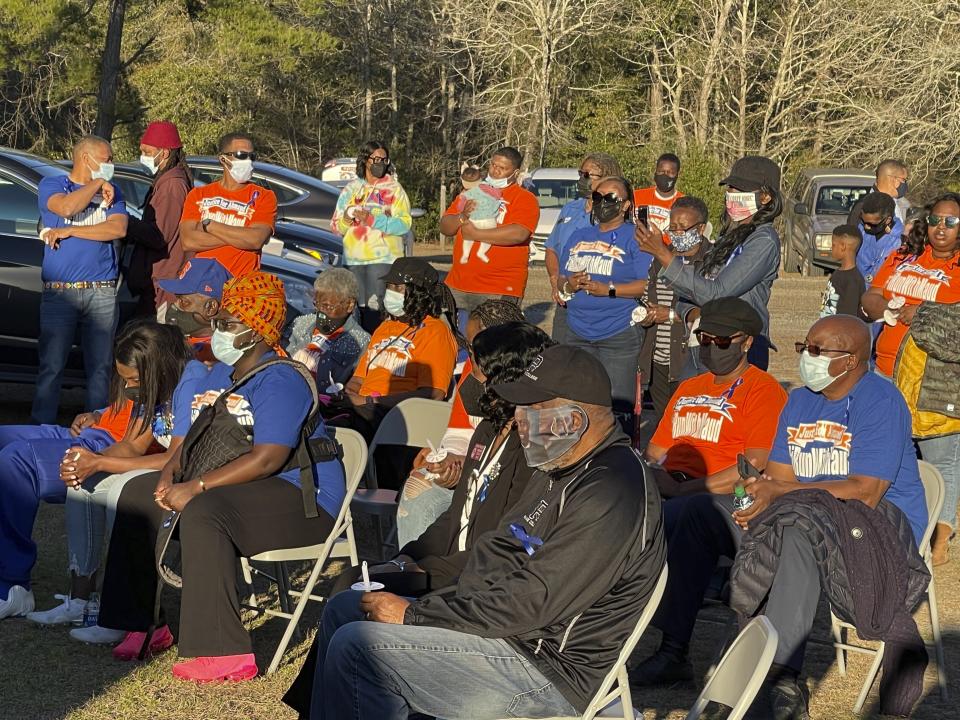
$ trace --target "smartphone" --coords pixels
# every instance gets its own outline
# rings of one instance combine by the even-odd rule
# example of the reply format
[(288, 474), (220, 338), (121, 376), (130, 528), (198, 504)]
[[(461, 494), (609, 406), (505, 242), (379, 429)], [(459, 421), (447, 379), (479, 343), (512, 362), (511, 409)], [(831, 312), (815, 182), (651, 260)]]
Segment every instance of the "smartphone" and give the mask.
[(641, 224), (647, 227), (648, 221), (648, 207), (644, 205), (636, 207), (635, 216), (636, 224)]
[(753, 478), (758, 479), (762, 477), (762, 472), (751, 464), (743, 454), (738, 454), (737, 461), (738, 471), (742, 479)]

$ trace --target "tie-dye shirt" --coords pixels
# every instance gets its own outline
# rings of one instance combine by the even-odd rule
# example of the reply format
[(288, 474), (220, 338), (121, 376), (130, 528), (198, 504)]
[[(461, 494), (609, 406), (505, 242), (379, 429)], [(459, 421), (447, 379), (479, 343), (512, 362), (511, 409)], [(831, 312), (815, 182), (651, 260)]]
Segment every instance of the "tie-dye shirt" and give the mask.
[[(346, 265), (387, 264), (404, 255), (403, 237), (410, 229), (412, 223), (409, 200), (401, 185), (391, 176), (388, 175), (372, 184), (360, 177), (347, 184), (341, 192), (331, 223), (332, 230), (343, 236), (344, 248), (344, 260)], [(370, 211), (370, 216), (363, 225), (352, 216), (355, 208)]]

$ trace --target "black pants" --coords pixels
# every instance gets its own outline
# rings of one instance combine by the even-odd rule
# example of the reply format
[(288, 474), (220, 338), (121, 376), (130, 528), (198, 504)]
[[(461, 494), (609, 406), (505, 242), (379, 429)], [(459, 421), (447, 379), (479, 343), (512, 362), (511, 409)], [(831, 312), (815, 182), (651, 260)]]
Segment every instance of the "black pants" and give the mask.
[[(668, 500), (664, 508), (664, 517), (667, 522), (669, 575), (666, 591), (652, 622), (674, 644), (688, 644), (692, 635), (697, 615), (718, 560), (722, 556), (733, 558), (738, 550), (742, 532), (732, 519), (732, 495), (716, 496), (704, 494)], [(792, 527), (784, 529), (779, 565), (762, 613), (772, 622), (780, 637), (774, 661), (799, 672), (802, 668), (806, 640), (812, 628), (820, 594), (819, 574), (810, 543), (799, 531)]]
[[(323, 542), (333, 527), (333, 519), (321, 509), (317, 518), (305, 518), (300, 489), (277, 476), (244, 484), (212, 489), (192, 499), (181, 514), (178, 528), (181, 545), (183, 587), (178, 648), (181, 657), (238, 655), (252, 652), (250, 638), (241, 621), (236, 584), (237, 558), (275, 549), (313, 545)], [(99, 621), (101, 626), (130, 631), (145, 631), (151, 623), (158, 579), (153, 551), (159, 526), (170, 514), (155, 504), (153, 494), (160, 473), (149, 473), (129, 481), (120, 495), (103, 582), (103, 595)]]
[(656, 415), (655, 426), (659, 424), (679, 383), (670, 381), (670, 369), (669, 365), (652, 362), (649, 389), (650, 396)]

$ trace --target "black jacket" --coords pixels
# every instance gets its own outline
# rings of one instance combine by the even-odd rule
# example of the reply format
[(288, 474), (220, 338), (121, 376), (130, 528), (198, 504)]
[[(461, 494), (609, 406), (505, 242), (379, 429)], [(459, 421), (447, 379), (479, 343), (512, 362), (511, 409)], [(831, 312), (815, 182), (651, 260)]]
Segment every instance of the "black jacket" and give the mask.
[(577, 465), (548, 474), (536, 472), (514, 510), (495, 530), (477, 539), (457, 585), (430, 594), (408, 606), (404, 623), (450, 629), (489, 638), (502, 638), (531, 661), (580, 713), (584, 710), (614, 662), (652, 592), (666, 559), (659, 492), (623, 433), (617, 432)]
[(885, 499), (874, 509), (859, 501), (841, 501), (822, 489), (795, 490), (783, 496), (757, 517), (743, 538), (731, 574), (731, 608), (747, 616), (755, 614), (769, 591), (779, 564), (781, 532), (786, 527), (795, 526), (810, 540), (819, 569), (821, 586), (837, 616), (856, 627), (861, 638), (887, 642), (880, 692), (883, 711), (895, 715), (907, 715), (921, 695), (927, 658), (923, 642), (911, 613), (918, 606), (931, 577), (918, 552), (909, 520), (896, 506)]
[(406, 544), (399, 552), (416, 560), (418, 566), (430, 574), (431, 586), (439, 588), (453, 584), (459, 576), (469, 556), (469, 549), (482, 534), (497, 527), (506, 514), (517, 502), (522, 495), (534, 470), (527, 465), (516, 430), (510, 432), (499, 462), (501, 471), (491, 483), (485, 501), (481, 503), (474, 500), (467, 532), (467, 551), (458, 551), (458, 541), (461, 515), (467, 497), (470, 473), (479, 466), (479, 458), (487, 445), (494, 441), (498, 431), (486, 419), (476, 429), (470, 441), (460, 480), (455, 489), (450, 505), (418, 539)]

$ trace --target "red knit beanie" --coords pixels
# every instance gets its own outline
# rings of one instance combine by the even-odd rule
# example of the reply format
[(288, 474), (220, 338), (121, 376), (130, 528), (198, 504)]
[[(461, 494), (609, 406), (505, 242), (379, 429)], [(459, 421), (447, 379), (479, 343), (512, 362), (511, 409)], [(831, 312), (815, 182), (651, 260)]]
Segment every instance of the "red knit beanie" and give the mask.
[(182, 147), (181, 139), (177, 128), (174, 123), (167, 121), (156, 121), (150, 123), (147, 127), (141, 139), (141, 144), (149, 145), (155, 147), (165, 149), (173, 149)]

